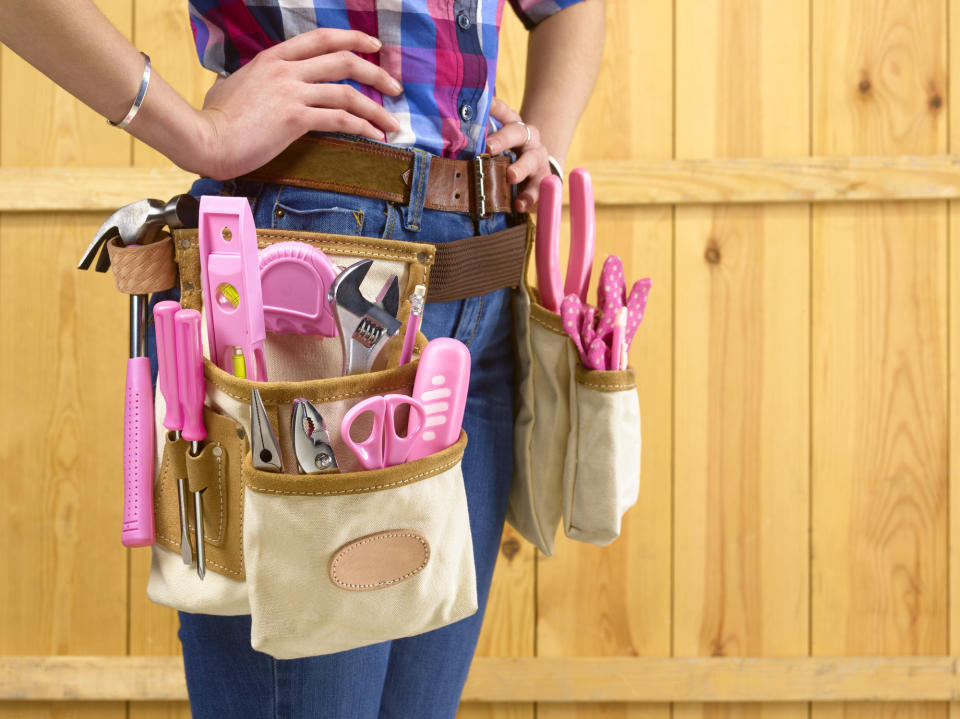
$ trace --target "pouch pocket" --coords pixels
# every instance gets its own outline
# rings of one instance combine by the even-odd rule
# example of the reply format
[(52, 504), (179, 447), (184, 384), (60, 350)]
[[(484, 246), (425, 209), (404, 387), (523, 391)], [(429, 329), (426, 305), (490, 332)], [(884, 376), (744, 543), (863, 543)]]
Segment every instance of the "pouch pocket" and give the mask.
[(518, 349), (518, 406), (515, 421), (515, 467), (506, 519), (518, 532), (548, 556), (552, 555), (555, 535), (561, 516), (563, 474), (567, 440), (570, 429), (570, 387), (577, 356), (571, 342), (562, 330), (560, 317), (541, 306), (522, 287), (514, 293), (514, 316)]
[(253, 469), (249, 453), (244, 459), (242, 470), (246, 489), (244, 511), (244, 547), (252, 622), (251, 641), (253, 648), (283, 659), (331, 653), (425, 632), (469, 616), (477, 610), (476, 582), (470, 527), (461, 464), (467, 436), (462, 432), (459, 441), (448, 449), (420, 460), (378, 470), (322, 475), (273, 474)]
[(603, 546), (619, 537), (623, 515), (638, 500), (641, 463), (641, 434), (640, 415), (634, 370), (612, 371), (589, 370), (577, 363), (571, 383), (570, 412), (570, 433), (567, 443), (563, 479), (563, 514), (565, 534), (572, 539)]
[[(207, 436), (197, 457), (189, 457), (189, 443), (181, 439), (175, 441), (171, 432), (159, 434), (157, 445), (161, 450), (154, 496), (156, 541), (147, 593), (152, 601), (183, 611), (225, 615), (249, 613), (242, 542), (243, 524), (243, 491), (240, 464), (245, 447), (245, 434), (241, 425), (231, 418), (204, 406), (203, 420)], [(206, 575), (202, 582), (197, 575), (193, 495), (189, 491), (203, 489), (204, 538)], [(191, 564), (184, 564), (181, 554), (181, 523), (177, 479), (186, 478), (186, 505)], [(163, 409), (162, 395), (157, 396), (157, 422), (159, 428)]]

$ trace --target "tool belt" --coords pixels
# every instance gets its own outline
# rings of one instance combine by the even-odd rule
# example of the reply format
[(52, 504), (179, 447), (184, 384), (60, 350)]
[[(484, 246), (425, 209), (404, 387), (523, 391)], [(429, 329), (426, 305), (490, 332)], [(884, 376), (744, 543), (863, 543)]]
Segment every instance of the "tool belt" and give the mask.
[[(335, 377), (344, 357), (337, 339), (285, 334), (267, 336), (268, 383), (236, 377), (209, 360), (203, 359), (205, 441), (198, 455), (162, 426), (166, 408), (160, 391), (155, 400), (154, 512), (156, 539), (147, 593), (153, 601), (181, 611), (219, 615), (251, 615), (251, 645), (281, 660), (337, 652), (432, 630), (467, 617), (477, 610), (475, 565), (461, 462), (468, 437), (435, 454), (381, 469), (363, 469), (338, 432), (345, 415), (360, 402), (377, 395), (411, 393), (426, 338), (418, 334), (414, 360), (400, 364), (403, 329), (385, 347), (373, 372)], [(443, 301), (512, 286), (519, 376), (514, 427), (515, 469), (506, 519), (527, 539), (550, 555), (561, 516), (568, 537), (606, 545), (619, 534), (621, 516), (637, 499), (640, 450), (639, 417), (634, 370), (607, 372), (585, 370), (561, 329), (560, 318), (544, 309), (525, 278), (535, 232), (531, 219), (500, 233), (438, 245), (287, 230), (257, 229), (259, 250), (293, 240), (320, 250), (340, 267), (367, 258), (375, 261), (369, 277), (378, 287), (389, 275), (397, 276), (401, 295), (397, 320), (410, 322), (412, 289), (425, 284), (428, 300)], [(178, 276), (182, 308), (204, 311), (198, 229), (176, 229), (136, 248), (112, 242), (109, 249), (119, 290), (139, 295), (171, 288)], [(253, 390), (257, 388), (270, 424), (279, 429), (283, 467), (290, 467), (290, 420), (295, 399), (308, 399), (327, 421), (332, 449), (340, 461), (338, 473), (305, 475), (265, 471), (255, 468), (250, 434)], [(185, 477), (189, 493), (203, 492), (202, 533), (196, 532), (196, 512), (189, 519), (187, 556), (197, 556), (196, 536), (202, 536), (207, 572), (203, 581), (183, 560), (177, 480)], [(278, 175), (259, 171), (250, 175), (266, 181), (305, 182), (303, 171)], [(481, 266), (499, 255), (503, 270), (478, 282)], [(342, 151), (338, 143), (319, 142), (317, 152)]]

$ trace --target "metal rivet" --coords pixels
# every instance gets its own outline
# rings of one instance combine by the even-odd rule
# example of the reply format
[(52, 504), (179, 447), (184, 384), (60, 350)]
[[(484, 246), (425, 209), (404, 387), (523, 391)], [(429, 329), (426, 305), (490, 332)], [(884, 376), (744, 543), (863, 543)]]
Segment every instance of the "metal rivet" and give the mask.
[(211, 452), (213, 456), (218, 457), (218, 458), (222, 456), (223, 452), (222, 448), (218, 445), (217, 445), (212, 448)]
[(329, 468), (332, 464), (332, 458), (327, 453), (321, 453), (316, 456), (315, 460), (315, 464), (317, 468), (322, 470)]
[(190, 241), (187, 239), (182, 239), (179, 244), (182, 250), (183, 249), (189, 249), (191, 245)]
[(282, 209), (278, 208), (275, 211), (275, 217), (280, 218), (284, 216), (284, 212)]
[(184, 282), (184, 289), (188, 291), (190, 291), (194, 290), (194, 285), (193, 283), (188, 281), (189, 282)]
[(421, 251), (417, 255), (417, 261), (422, 264), (422, 263), (426, 263), (428, 258), (426, 253)]

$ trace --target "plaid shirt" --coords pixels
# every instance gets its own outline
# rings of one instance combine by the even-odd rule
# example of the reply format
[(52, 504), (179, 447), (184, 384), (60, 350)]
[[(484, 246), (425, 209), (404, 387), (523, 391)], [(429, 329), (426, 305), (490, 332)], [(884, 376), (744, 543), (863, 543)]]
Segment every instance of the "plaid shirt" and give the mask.
[[(259, 51), (316, 27), (355, 29), (379, 38), (384, 43), (379, 53), (362, 57), (380, 65), (403, 83), (404, 93), (398, 97), (383, 96), (373, 88), (347, 81), (396, 116), (402, 128), (387, 138), (393, 144), (417, 147), (437, 155), (465, 159), (484, 151), (490, 103), (494, 95), (499, 27), (505, 0), (188, 0), (191, 25), (201, 65), (217, 73), (230, 74), (251, 60)], [(508, 0), (528, 29), (553, 13), (582, 0)]]

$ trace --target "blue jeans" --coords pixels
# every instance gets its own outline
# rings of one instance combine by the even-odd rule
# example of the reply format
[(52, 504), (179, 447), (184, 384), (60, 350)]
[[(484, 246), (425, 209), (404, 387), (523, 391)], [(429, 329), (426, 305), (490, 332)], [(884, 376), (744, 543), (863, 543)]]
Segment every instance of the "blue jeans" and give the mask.
[[(193, 717), (368, 719), (447, 719), (455, 716), (481, 627), (504, 522), (512, 471), (512, 433), (514, 362), (509, 288), (466, 300), (427, 304), (421, 330), (429, 338), (444, 336), (457, 338), (469, 346), (472, 362), (469, 394), (463, 423), (469, 439), (462, 465), (473, 541), (479, 611), (471, 617), (427, 633), (335, 654), (294, 660), (278, 660), (250, 648), (250, 616), (227, 617), (181, 613), (179, 632)], [(191, 195), (223, 194), (248, 196), (252, 205), (256, 226), (306, 230), (411, 241), (438, 243), (476, 235), (473, 221), (468, 215), (424, 209), (421, 198), (413, 197), (407, 206), (350, 195), (267, 183), (200, 178), (190, 190)], [(506, 228), (510, 216), (501, 214), (479, 221), (481, 235)], [(428, 170), (418, 162), (414, 173)]]

